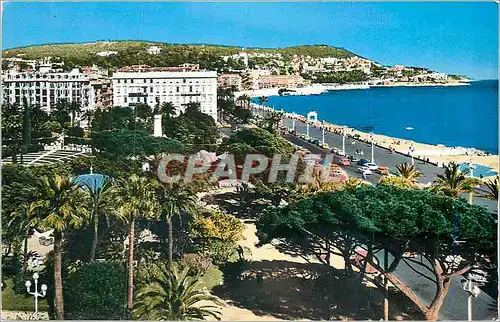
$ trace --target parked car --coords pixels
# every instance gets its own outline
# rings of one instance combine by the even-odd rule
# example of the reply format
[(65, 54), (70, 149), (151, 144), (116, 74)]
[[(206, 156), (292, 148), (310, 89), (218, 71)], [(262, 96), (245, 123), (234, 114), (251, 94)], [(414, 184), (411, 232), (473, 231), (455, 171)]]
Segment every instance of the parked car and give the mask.
[(351, 163), (349, 159), (345, 157), (341, 158), (337, 161), (337, 164), (347, 166), (349, 166)]
[(372, 173), (372, 172), (369, 168), (365, 166), (360, 166), (362, 167), (358, 167), (357, 171), (360, 173), (364, 173), (366, 175), (371, 175)]
[(358, 165), (363, 166), (368, 163), (369, 163), (369, 161), (365, 159), (360, 159), (357, 163)]
[(331, 151), (333, 153), (338, 154), (340, 150), (341, 149), (339, 149), (335, 147), (333, 147)]
[(387, 167), (383, 166), (379, 166), (376, 170), (377, 173), (381, 175), (387, 175), (389, 174), (388, 169)]
[(329, 144), (325, 142), (326, 143), (324, 143), (320, 146), (325, 149), (329, 149)]
[(318, 145), (319, 147), (320, 144), (318, 139), (312, 138), (312, 140), (310, 140), (311, 143), (315, 145)]
[(372, 162), (367, 162), (369, 163), (365, 163), (364, 166), (368, 167), (370, 170), (375, 171), (380, 167), (376, 164)]

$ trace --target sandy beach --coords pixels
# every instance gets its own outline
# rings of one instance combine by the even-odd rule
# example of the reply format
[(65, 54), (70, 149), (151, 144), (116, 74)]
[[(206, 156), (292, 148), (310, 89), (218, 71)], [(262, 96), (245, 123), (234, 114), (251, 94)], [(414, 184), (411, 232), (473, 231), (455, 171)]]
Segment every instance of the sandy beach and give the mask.
[[(411, 140), (401, 138), (397, 138), (375, 133), (371, 134), (352, 128), (325, 122), (308, 122), (317, 127), (325, 126), (326, 130), (332, 132), (340, 134), (344, 129), (347, 136), (356, 137), (365, 141), (370, 141), (373, 134), (373, 140), (375, 144), (389, 149), (392, 147), (395, 151), (406, 154), (413, 148), (413, 157), (428, 159), (432, 162), (440, 165), (447, 164), (451, 162), (461, 163), (468, 162), (492, 168), (492, 171), (499, 173), (499, 155), (488, 155), (482, 151), (473, 148), (461, 147), (448, 147), (441, 144), (437, 145), (416, 142)], [(289, 113), (285, 113), (286, 117), (294, 118), (301, 121), (306, 121), (305, 117), (301, 115)], [(485, 179), (491, 178), (487, 176)]]
[(446, 87), (447, 86), (466, 86), (471, 85), (467, 82), (460, 82), (456, 81), (458, 82), (437, 83), (420, 83), (402, 82), (398, 82), (392, 83), (385, 85), (370, 85), (370, 87), (425, 87), (442, 86)]
[[(388, 148), (393, 147), (395, 151), (406, 154), (410, 148), (414, 149), (413, 156), (421, 158), (427, 158), (432, 162), (442, 164), (447, 164), (454, 161), (458, 163), (469, 162), (489, 167), (495, 172), (499, 172), (499, 155), (479, 155), (483, 152), (472, 148), (454, 147), (447, 147), (443, 145), (434, 145), (416, 142), (411, 140), (396, 138), (384, 135), (373, 133), (373, 139), (375, 144)], [(346, 133), (354, 136), (358, 134), (360, 139), (370, 142), (370, 134), (351, 128), (347, 128)], [(341, 126), (325, 123), (326, 127), (331, 131), (338, 130), (342, 130)]]

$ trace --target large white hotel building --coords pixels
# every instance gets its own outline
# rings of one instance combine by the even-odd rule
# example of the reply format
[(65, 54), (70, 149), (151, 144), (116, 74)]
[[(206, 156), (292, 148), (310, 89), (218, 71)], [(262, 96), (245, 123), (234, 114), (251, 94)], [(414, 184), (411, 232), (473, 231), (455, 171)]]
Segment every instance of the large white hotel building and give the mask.
[(93, 105), (91, 101), (91, 86), (89, 77), (77, 70), (70, 72), (54, 72), (42, 71), (20, 72), (7, 71), (2, 73), (2, 101), (5, 102), (22, 104), (25, 98), (29, 104), (38, 104), (49, 113), (51, 106), (60, 100), (64, 99), (71, 102), (79, 102), (84, 108)]
[(134, 66), (121, 69), (113, 74), (112, 78), (113, 86), (113, 101), (115, 106), (132, 106), (138, 104), (147, 104), (153, 108), (157, 103), (170, 102), (176, 107), (177, 113), (184, 111), (186, 104), (193, 102), (200, 103), (200, 108), (202, 112), (211, 116), (217, 121), (217, 75), (216, 71), (199, 71), (195, 64), (186, 66), (166, 68), (152, 68), (148, 66)]

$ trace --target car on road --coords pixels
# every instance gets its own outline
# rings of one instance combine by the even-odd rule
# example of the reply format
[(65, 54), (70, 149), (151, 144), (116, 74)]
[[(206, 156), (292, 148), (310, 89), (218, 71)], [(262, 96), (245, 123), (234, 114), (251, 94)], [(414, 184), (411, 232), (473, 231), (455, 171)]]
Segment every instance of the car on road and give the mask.
[(375, 171), (380, 167), (377, 164), (370, 162), (369, 163), (365, 163), (364, 166), (369, 168), (371, 171)]
[(360, 173), (367, 175), (371, 175), (372, 173), (372, 172), (369, 168), (365, 166), (360, 166), (362, 167), (358, 167), (357, 171)]
[(369, 161), (365, 159), (360, 159), (357, 163), (358, 165), (363, 166), (368, 163), (369, 163)]
[(332, 175), (336, 177), (337, 177), (341, 176), (345, 174), (345, 171), (341, 169), (333, 169), (331, 172)]
[(329, 149), (329, 144), (325, 142), (326, 143), (321, 144), (321, 147), (325, 149)]
[(360, 161), (360, 159), (355, 156), (349, 156), (348, 158), (351, 162), (352, 163), (356, 163)]
[(349, 159), (345, 157), (338, 159), (337, 164), (347, 166), (349, 166), (351, 163)]
[(331, 151), (333, 153), (338, 154), (340, 150), (339, 148), (333, 147)]
[(388, 175), (389, 171), (387, 167), (383, 166), (379, 166), (375, 171), (377, 171), (375, 172), (381, 175)]
[(313, 138), (310, 140), (310, 144), (311, 143), (315, 145), (319, 146), (320, 144), (318, 139)]

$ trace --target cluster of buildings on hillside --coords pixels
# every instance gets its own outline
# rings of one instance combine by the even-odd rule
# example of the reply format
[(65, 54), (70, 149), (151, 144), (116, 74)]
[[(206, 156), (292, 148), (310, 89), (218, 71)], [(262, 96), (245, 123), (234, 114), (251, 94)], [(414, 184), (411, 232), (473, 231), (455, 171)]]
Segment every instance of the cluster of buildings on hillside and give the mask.
[[(64, 62), (48, 57), (39, 61), (25, 59), (20, 55), (14, 58), (6, 58), (2, 78), (2, 94), (3, 102), (22, 104), (25, 98), (28, 103), (39, 104), (49, 112), (54, 103), (62, 99), (80, 103), (84, 111), (115, 106), (131, 106), (144, 103), (153, 106), (158, 103), (171, 102), (181, 111), (186, 104), (194, 102), (199, 103), (203, 112), (217, 119), (217, 88), (234, 88), (239, 91), (244, 90), (276, 88), (299, 88), (309, 86), (311, 82), (300, 75), (358, 70), (372, 76), (376, 71), (376, 77), (369, 78), (369, 84), (389, 84), (393, 82), (409, 82), (446, 81), (448, 76), (443, 73), (436, 73), (423, 69), (416, 69), (403, 66), (385, 67), (372, 61), (360, 57), (338, 58), (333, 57), (317, 58), (305, 55), (294, 55), (285, 62), (282, 54), (259, 52), (254, 53), (242, 52), (231, 56), (223, 56), (224, 61), (230, 59), (242, 61), (245, 69), (219, 74), (215, 71), (201, 70), (198, 64), (184, 64), (174, 67), (152, 67), (145, 65), (136, 65), (120, 68), (111, 75), (107, 69), (95, 66), (87, 66), (64, 72)], [(152, 55), (161, 54), (161, 47), (151, 46), (145, 50)], [(289, 68), (289, 73), (280, 73), (275, 69), (267, 67), (270, 63), (276, 66)], [(96, 54), (104, 56), (116, 54), (116, 52), (107, 51)], [(256, 59), (263, 63), (256, 65), (250, 62)]]
[(201, 111), (217, 119), (217, 71), (200, 70), (198, 65), (192, 64), (186, 64), (176, 67), (165, 67), (157, 68), (144, 65), (138, 65), (123, 67), (109, 76), (108, 70), (94, 66), (87, 66), (65, 72), (57, 68), (42, 67), (38, 63), (23, 70), (12, 68), (2, 72), (2, 102), (23, 104), (24, 100), (31, 104), (39, 104), (45, 110), (50, 112), (53, 105), (60, 100), (80, 103), (83, 112), (100, 108), (108, 108), (114, 106), (133, 106), (139, 104), (147, 104), (154, 107), (157, 103), (170, 102), (176, 106), (178, 111), (182, 111), (187, 104), (193, 102), (200, 103)]

